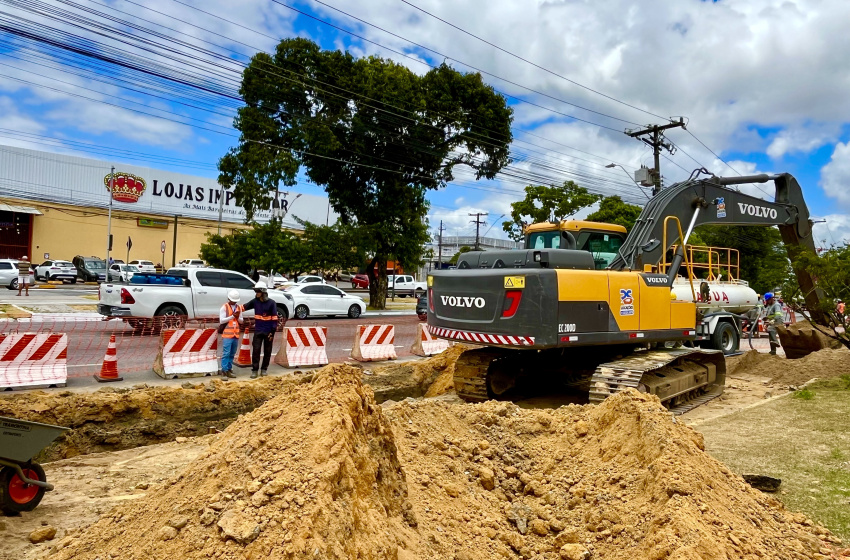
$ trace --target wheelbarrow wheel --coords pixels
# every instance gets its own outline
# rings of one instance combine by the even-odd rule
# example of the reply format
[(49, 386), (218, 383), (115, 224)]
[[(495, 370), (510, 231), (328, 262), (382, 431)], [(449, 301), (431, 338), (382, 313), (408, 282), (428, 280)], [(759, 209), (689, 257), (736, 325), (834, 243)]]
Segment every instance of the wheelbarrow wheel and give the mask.
[[(41, 501), (45, 492), (44, 488), (26, 483), (20, 478), (16, 471), (8, 467), (3, 467), (0, 471), (0, 511), (7, 515), (14, 515), (18, 513), (32, 511)], [(35, 462), (22, 467), (25, 477), (35, 480), (46, 481), (46, 476), (42, 467)]]

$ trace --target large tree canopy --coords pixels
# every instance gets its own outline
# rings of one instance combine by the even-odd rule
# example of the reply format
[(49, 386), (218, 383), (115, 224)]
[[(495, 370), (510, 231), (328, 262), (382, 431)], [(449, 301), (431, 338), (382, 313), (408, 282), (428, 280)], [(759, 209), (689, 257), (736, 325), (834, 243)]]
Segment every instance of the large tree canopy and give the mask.
[(602, 199), (600, 195), (595, 195), (571, 181), (566, 181), (560, 186), (528, 185), (525, 189), (525, 198), (511, 204), (511, 220), (503, 222), (503, 228), (515, 242), (523, 239), (525, 226), (534, 223), (545, 222), (551, 220), (561, 220)]
[(273, 55), (257, 53), (244, 73), (240, 92), (247, 105), (240, 109), (234, 124), (241, 133), (240, 143), (219, 162), (221, 184), (234, 186), (236, 198), (251, 219), (256, 208), (267, 206), (270, 195), (280, 184), (293, 185), (301, 169), (309, 180), (325, 188), (330, 202), (344, 224), (355, 224), (366, 233), (367, 251), (372, 254), (370, 291), (372, 307), (383, 308), (386, 296), (386, 260), (391, 256), (404, 266), (420, 264), (423, 245), (428, 241), (426, 191), (442, 187), (453, 178), (456, 165), (470, 167), (475, 178), (493, 178), (509, 161), (512, 113), (504, 98), (483, 82), (479, 74), (463, 74), (444, 64), (420, 76), (401, 65), (376, 57), (360, 58), (338, 51), (324, 51), (312, 41), (298, 38), (282, 40)]
[(641, 207), (624, 202), (619, 196), (611, 196), (603, 198), (600, 204), (598, 210), (588, 215), (587, 219), (591, 221), (601, 222), (622, 225), (629, 231), (631, 230), (642, 211)]

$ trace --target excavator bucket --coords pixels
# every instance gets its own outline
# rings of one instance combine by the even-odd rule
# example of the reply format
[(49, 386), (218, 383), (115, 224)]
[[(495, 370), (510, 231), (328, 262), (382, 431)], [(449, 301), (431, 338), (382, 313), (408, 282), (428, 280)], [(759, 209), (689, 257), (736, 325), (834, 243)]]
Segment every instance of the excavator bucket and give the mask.
[(785, 327), (777, 327), (777, 333), (786, 356), (789, 359), (797, 359), (802, 358), (814, 352), (827, 348), (839, 348), (841, 344), (813, 328), (811, 325), (798, 323)]

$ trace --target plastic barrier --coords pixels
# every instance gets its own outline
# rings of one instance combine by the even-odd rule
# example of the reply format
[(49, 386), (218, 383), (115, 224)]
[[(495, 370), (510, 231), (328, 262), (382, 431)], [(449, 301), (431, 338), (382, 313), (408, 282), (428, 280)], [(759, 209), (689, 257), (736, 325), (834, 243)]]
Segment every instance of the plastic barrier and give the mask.
[(68, 338), (67, 334), (45, 333), (21, 333), (8, 335), (0, 335), (0, 388), (9, 388), (65, 386), (67, 378), (67, 356)]
[(166, 329), (161, 332), (159, 351), (152, 369), (160, 376), (166, 379), (172, 379), (180, 377), (192, 377), (216, 374), (218, 372), (217, 345), (218, 338), (216, 329)]
[(415, 355), (422, 356), (429, 356), (441, 353), (454, 344), (453, 342), (433, 337), (425, 323), (418, 324), (418, 334), (416, 339), (410, 348), (410, 352)]
[(395, 329), (394, 325), (359, 325), (357, 329), (350, 357), (358, 361), (380, 361), (393, 359), (397, 359), (397, 356), (394, 344), (395, 340)]
[(284, 327), (284, 342), (273, 360), (276, 364), (286, 367), (299, 367), (324, 365), (329, 363), (326, 349), (327, 337), (327, 327)]

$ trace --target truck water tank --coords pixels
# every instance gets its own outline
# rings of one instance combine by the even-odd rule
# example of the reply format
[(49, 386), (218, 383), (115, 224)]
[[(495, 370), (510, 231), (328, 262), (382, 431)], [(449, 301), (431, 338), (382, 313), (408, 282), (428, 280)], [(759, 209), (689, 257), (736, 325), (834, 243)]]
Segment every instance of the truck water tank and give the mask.
[[(708, 282), (710, 296), (704, 302), (701, 296), (700, 280), (694, 280), (693, 287), (697, 297), (697, 307), (705, 312), (724, 311), (739, 314), (745, 313), (758, 304), (758, 295), (754, 290), (744, 283), (738, 282)], [(690, 283), (685, 279), (679, 276), (673, 284), (672, 290), (677, 301), (693, 301)]]

